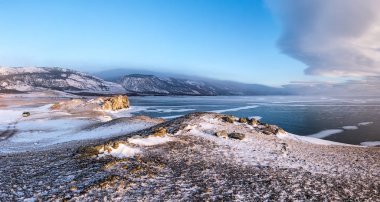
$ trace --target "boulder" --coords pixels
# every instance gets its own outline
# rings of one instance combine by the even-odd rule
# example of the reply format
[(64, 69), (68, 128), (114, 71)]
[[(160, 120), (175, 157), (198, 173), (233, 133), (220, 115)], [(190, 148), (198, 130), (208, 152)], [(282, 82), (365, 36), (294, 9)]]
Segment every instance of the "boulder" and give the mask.
[(23, 117), (27, 117), (30, 116), (30, 112), (23, 112), (22, 115)]
[(271, 135), (274, 134), (269, 131), (265, 130), (263, 130), (265, 131), (261, 131), (266, 135)]
[(281, 128), (275, 125), (273, 125), (265, 124), (265, 127), (264, 127), (262, 132), (267, 135), (283, 134), (286, 133), (285, 130), (284, 130)]
[(228, 134), (227, 131), (223, 130), (219, 131), (218, 130), (215, 134), (215, 136), (223, 138), (228, 138)]
[(239, 118), (238, 122), (241, 123), (247, 123), (248, 122), (247, 118)]
[(221, 119), (224, 121), (230, 123), (234, 123), (234, 119), (229, 116), (226, 116)]
[(259, 121), (254, 118), (252, 118), (248, 120), (248, 124), (251, 125), (255, 125), (253, 126), (258, 125), (261, 123)]
[(278, 126), (278, 130), (277, 128), (275, 134), (286, 134), (286, 131), (283, 129), (279, 127)]
[(245, 134), (239, 133), (234, 133), (236, 132), (228, 134), (228, 137), (234, 139), (243, 140), (245, 138)]

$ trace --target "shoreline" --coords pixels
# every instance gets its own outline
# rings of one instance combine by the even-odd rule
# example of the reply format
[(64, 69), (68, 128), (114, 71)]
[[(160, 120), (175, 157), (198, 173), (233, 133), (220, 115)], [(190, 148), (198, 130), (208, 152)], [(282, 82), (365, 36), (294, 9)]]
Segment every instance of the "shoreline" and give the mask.
[[(67, 97), (60, 92), (45, 92), (40, 95), (39, 93), (26, 96), (25, 99), (19, 100), (18, 95), (8, 95), (4, 97), (2, 104), (4, 105), (3, 109), (7, 109), (7, 105), (11, 104), (16, 107), (19, 111), (14, 113), (17, 118), (24, 110), (28, 111), (32, 111), (32, 118), (19, 118), (15, 119), (17, 125), (22, 124), (16, 128), (16, 125), (11, 121), (2, 128), (0, 124), (1, 134), (4, 134), (8, 137), (0, 137), (2, 140), (0, 144), (9, 138), (9, 134), (20, 136), (20, 132), (25, 135), (35, 133), (34, 131), (40, 130), (41, 132), (45, 131), (49, 132), (53, 129), (42, 127), (45, 124), (53, 124), (49, 121), (62, 120), (60, 123), (67, 124), (71, 123), (76, 124), (79, 131), (72, 130), (66, 132), (76, 133), (80, 133), (81, 127), (85, 127), (88, 125), (99, 123), (104, 123), (110, 120), (120, 117), (133, 117), (132, 113), (137, 110), (134, 106), (128, 109), (124, 109), (117, 112), (97, 110), (95, 110), (91, 113), (86, 111), (80, 110), (78, 112), (72, 111), (61, 111), (59, 110), (47, 111), (46, 106), (52, 103), (60, 101), (68, 101), (79, 97)], [(365, 147), (372, 146), (376, 147), (378, 145), (376, 141), (368, 141), (363, 145), (357, 144), (348, 144), (319, 139), (312, 139), (312, 137), (296, 135), (294, 134), (288, 133), (287, 138), (293, 138), (307, 141), (318, 144), (337, 144), (351, 146), (360, 146)], [(245, 109), (256, 108), (256, 104), (250, 106), (220, 110), (214, 110), (209, 112), (223, 112), (234, 111), (238, 109)], [(25, 124), (30, 122), (31, 125), (33, 120), (39, 121), (41, 126), (36, 128), (32, 128), (28, 131), (29, 126)], [(94, 120), (87, 123), (80, 124), (76, 122), (84, 119), (91, 120)], [(111, 136), (121, 135), (121, 131), (117, 133), (109, 131), (109, 133), (115, 133)], [(177, 118), (184, 115), (175, 115), (168, 118)], [(10, 113), (7, 119), (13, 116)], [(35, 144), (40, 144), (38, 140)], [(21, 123), (17, 123), (19, 119)], [(17, 98), (17, 101), (12, 101)]]
[[(28, 106), (31, 116), (18, 119), (25, 107), (14, 112), (14, 119), (18, 120), (15, 137), (11, 137), (13, 142), (6, 140), (0, 141), (0, 185), (0, 200), (9, 201), (54, 201), (58, 200), (81, 201), (106, 200), (120, 201), (127, 200), (174, 200), (183, 201), (226, 200), (276, 200), (366, 200), (375, 201), (380, 200), (377, 191), (380, 187), (380, 147), (370, 147), (346, 144), (288, 133), (277, 126), (264, 123), (257, 119), (243, 118), (211, 112), (200, 112), (192, 113), (170, 120), (166, 120), (144, 116), (119, 117), (132, 112), (126, 108), (120, 114), (107, 110), (92, 109), (93, 101), (89, 101), (90, 105), (77, 108), (75, 104), (84, 102), (74, 99), (63, 99), (62, 108), (51, 110), (52, 104), (46, 102), (60, 100), (43, 97), (32, 101), (38, 103), (38, 107), (31, 105), (31, 98), (26, 98), (27, 102), (18, 99), (17, 105)], [(5, 122), (13, 118), (10, 112)]]

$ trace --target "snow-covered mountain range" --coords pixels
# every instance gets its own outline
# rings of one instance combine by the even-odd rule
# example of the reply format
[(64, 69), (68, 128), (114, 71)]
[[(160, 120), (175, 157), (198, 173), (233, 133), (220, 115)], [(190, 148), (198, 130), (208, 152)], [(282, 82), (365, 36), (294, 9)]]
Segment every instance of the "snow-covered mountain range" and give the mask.
[(133, 74), (127, 75), (115, 82), (121, 84), (127, 91), (139, 94), (169, 95), (240, 95), (287, 95), (290, 93), (282, 88), (277, 88), (256, 84), (248, 84), (230, 81), (226, 81), (203, 78), (187, 78), (159, 77), (151, 75)]
[(78, 93), (92, 93), (107, 94), (126, 93), (125, 89), (120, 85), (112, 82), (105, 81), (99, 78), (87, 74), (72, 70), (63, 68), (39, 67), (22, 67), (16, 68), (4, 67), (0, 67), (0, 91), (7, 92), (17, 91), (24, 92), (48, 89)]
[(8, 67), (0, 67), (0, 92), (6, 93), (9, 92), (20, 92), (39, 91), (48, 89), (62, 91), (77, 94), (118, 94), (141, 95), (191, 95), (202, 96), (225, 95), (284, 95), (288, 93), (280, 88), (276, 88), (255, 84), (246, 84), (237, 82), (195, 78), (179, 78), (171, 76), (159, 76), (139, 74), (134, 74), (124, 75), (116, 80), (105, 80), (107, 76), (107, 72), (102, 73), (99, 78), (95, 76), (69, 69), (62, 68), (42, 67), (20, 67), (16, 68)]
[(220, 90), (216, 87), (208, 84), (204, 82), (187, 80), (178, 79), (172, 78), (162, 78), (151, 75), (132, 74), (124, 76), (119, 82), (127, 91), (136, 93), (141, 94), (169, 95), (218, 95)]

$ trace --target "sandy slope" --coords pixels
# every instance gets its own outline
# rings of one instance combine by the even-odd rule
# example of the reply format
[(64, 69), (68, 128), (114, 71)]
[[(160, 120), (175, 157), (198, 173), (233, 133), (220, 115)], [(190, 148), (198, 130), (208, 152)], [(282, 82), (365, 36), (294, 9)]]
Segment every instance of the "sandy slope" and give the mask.
[[(112, 200), (116, 201), (133, 200), (172, 200), (177, 201), (222, 200), (226, 201), (237, 200), (247, 201), (262, 200), (304, 200), (308, 201), (341, 200), (380, 201), (379, 193), (380, 187), (380, 148), (372, 148), (335, 145), (328, 142), (321, 144), (313, 144), (302, 139), (288, 138), (286, 134), (272, 135), (264, 135), (259, 125), (255, 126), (235, 122), (229, 123), (222, 120), (223, 115), (212, 113), (196, 113), (164, 123), (148, 129), (128, 134), (103, 142), (91, 142), (95, 146), (77, 147), (90, 144), (90, 142), (76, 142), (46, 151), (3, 155), (0, 159), (0, 183), (0, 200), (18, 200), (25, 199), (49, 201), (65, 199), (76, 201)], [(245, 134), (244, 140), (216, 137), (213, 133), (225, 129), (228, 133), (237, 132)]]

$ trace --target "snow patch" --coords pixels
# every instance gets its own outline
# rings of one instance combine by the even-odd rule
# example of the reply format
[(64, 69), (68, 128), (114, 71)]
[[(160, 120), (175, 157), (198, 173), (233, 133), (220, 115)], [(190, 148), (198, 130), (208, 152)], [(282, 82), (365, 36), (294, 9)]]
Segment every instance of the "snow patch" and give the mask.
[(253, 119), (251, 118), (258, 120), (260, 120), (264, 117), (258, 116), (251, 116), (247, 118), (251, 119)]
[(335, 145), (350, 146), (354, 146), (352, 145), (342, 143), (325, 140), (313, 137), (307, 136), (301, 136), (289, 133), (280, 133), (282, 134), (277, 134), (276, 136), (281, 139), (291, 139), (299, 141), (304, 142), (315, 144), (324, 145)]
[(144, 138), (129, 138), (128, 141), (130, 143), (143, 146), (150, 146), (167, 143), (168, 142), (173, 141), (173, 138), (171, 137), (166, 136), (162, 137), (151, 136)]
[(15, 122), (22, 117), (22, 112), (14, 110), (0, 110), (0, 124), (6, 124)]
[(89, 139), (100, 139), (118, 136), (141, 130), (152, 126), (155, 124), (140, 122), (124, 122), (111, 125), (105, 125), (97, 128), (83, 129), (95, 123), (99, 123), (92, 120), (84, 119), (43, 119), (26, 121), (20, 122), (15, 126), (18, 132), (7, 140), (0, 142), (0, 152), (8, 153), (25, 151), (42, 148), (60, 143)]
[(105, 115), (103, 116), (98, 116), (98, 118), (101, 122), (105, 122), (113, 120), (114, 119), (110, 116)]
[(139, 153), (141, 153), (141, 150), (137, 148), (131, 147), (125, 144), (119, 144), (117, 148), (111, 148), (111, 151), (100, 151), (98, 152), (103, 152), (103, 154), (100, 154), (99, 157), (101, 157), (105, 155), (110, 155), (119, 158), (125, 158), (132, 157)]

